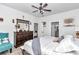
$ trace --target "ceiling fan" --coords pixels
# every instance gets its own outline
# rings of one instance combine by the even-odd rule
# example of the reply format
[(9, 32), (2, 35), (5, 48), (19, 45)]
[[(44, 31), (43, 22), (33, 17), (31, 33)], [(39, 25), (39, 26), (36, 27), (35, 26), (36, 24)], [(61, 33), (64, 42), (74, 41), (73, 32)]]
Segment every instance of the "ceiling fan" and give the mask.
[(38, 4), (41, 6), (37, 7), (33, 5), (32, 6), (32, 7), (38, 9), (34, 11), (32, 12), (34, 13), (39, 11), (41, 14), (44, 14), (44, 12), (51, 12), (53, 10), (45, 9), (48, 5), (47, 3), (43, 4), (43, 3)]

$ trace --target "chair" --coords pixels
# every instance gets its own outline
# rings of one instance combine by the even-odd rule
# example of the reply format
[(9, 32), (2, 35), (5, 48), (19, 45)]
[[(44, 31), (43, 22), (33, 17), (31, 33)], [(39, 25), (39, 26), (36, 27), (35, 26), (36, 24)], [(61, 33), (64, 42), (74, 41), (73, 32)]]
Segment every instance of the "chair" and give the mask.
[(7, 33), (0, 33), (0, 44), (1, 42), (0, 47), (0, 53), (1, 53), (7, 50), (10, 50), (10, 54), (12, 51), (12, 45), (9, 40), (9, 34)]

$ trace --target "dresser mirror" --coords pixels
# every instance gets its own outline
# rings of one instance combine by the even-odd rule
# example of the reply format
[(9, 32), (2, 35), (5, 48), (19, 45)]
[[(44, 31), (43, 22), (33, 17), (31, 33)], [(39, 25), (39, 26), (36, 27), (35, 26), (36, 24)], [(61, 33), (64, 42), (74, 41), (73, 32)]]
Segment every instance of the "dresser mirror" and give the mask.
[(29, 31), (30, 29), (30, 23), (32, 22), (29, 21), (20, 19), (16, 19), (16, 23), (15, 28), (16, 26), (16, 31), (22, 30), (22, 31), (26, 30), (24, 31)]

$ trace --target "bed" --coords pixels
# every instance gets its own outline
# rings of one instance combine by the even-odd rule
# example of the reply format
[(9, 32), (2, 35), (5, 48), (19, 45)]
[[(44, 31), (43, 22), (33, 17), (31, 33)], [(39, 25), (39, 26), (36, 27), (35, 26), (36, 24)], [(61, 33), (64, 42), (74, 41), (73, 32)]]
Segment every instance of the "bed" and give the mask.
[[(29, 40), (29, 41), (25, 42), (24, 46), (22, 46), (25, 51), (28, 52), (29, 54), (31, 54), (31, 55), (57, 55), (57, 54), (79, 54), (78, 52), (79, 52), (79, 47), (75, 45), (74, 44), (73, 42), (71, 42), (71, 40), (69, 38), (66, 38), (66, 39), (62, 40), (62, 42), (60, 43), (59, 42), (56, 42), (54, 40), (57, 40), (58, 38), (55, 37), (51, 37), (51, 36), (40, 37), (40, 38), (37, 38), (32, 40)], [(63, 49), (62, 49), (63, 46)], [(36, 41), (36, 40), (38, 40)], [(66, 41), (64, 42), (64, 41)], [(34, 42), (33, 42), (34, 41)], [(36, 41), (36, 42), (35, 41)], [(37, 42), (38, 41), (38, 42)], [(39, 42), (40, 42), (40, 43)], [(39, 44), (38, 43), (39, 43)], [(33, 46), (34, 45), (34, 46)], [(77, 51), (76, 51), (77, 50)]]

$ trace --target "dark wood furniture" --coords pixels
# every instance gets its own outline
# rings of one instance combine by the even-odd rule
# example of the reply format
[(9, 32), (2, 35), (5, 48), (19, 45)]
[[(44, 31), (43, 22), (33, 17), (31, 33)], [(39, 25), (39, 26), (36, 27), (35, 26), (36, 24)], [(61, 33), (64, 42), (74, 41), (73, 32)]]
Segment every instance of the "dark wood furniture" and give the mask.
[(79, 31), (76, 31), (76, 38), (79, 38)]
[(28, 41), (29, 40), (33, 39), (33, 31), (25, 31), (27, 32), (23, 31), (21, 32), (14, 32), (15, 40), (15, 46), (16, 48), (24, 44), (24, 42)]

